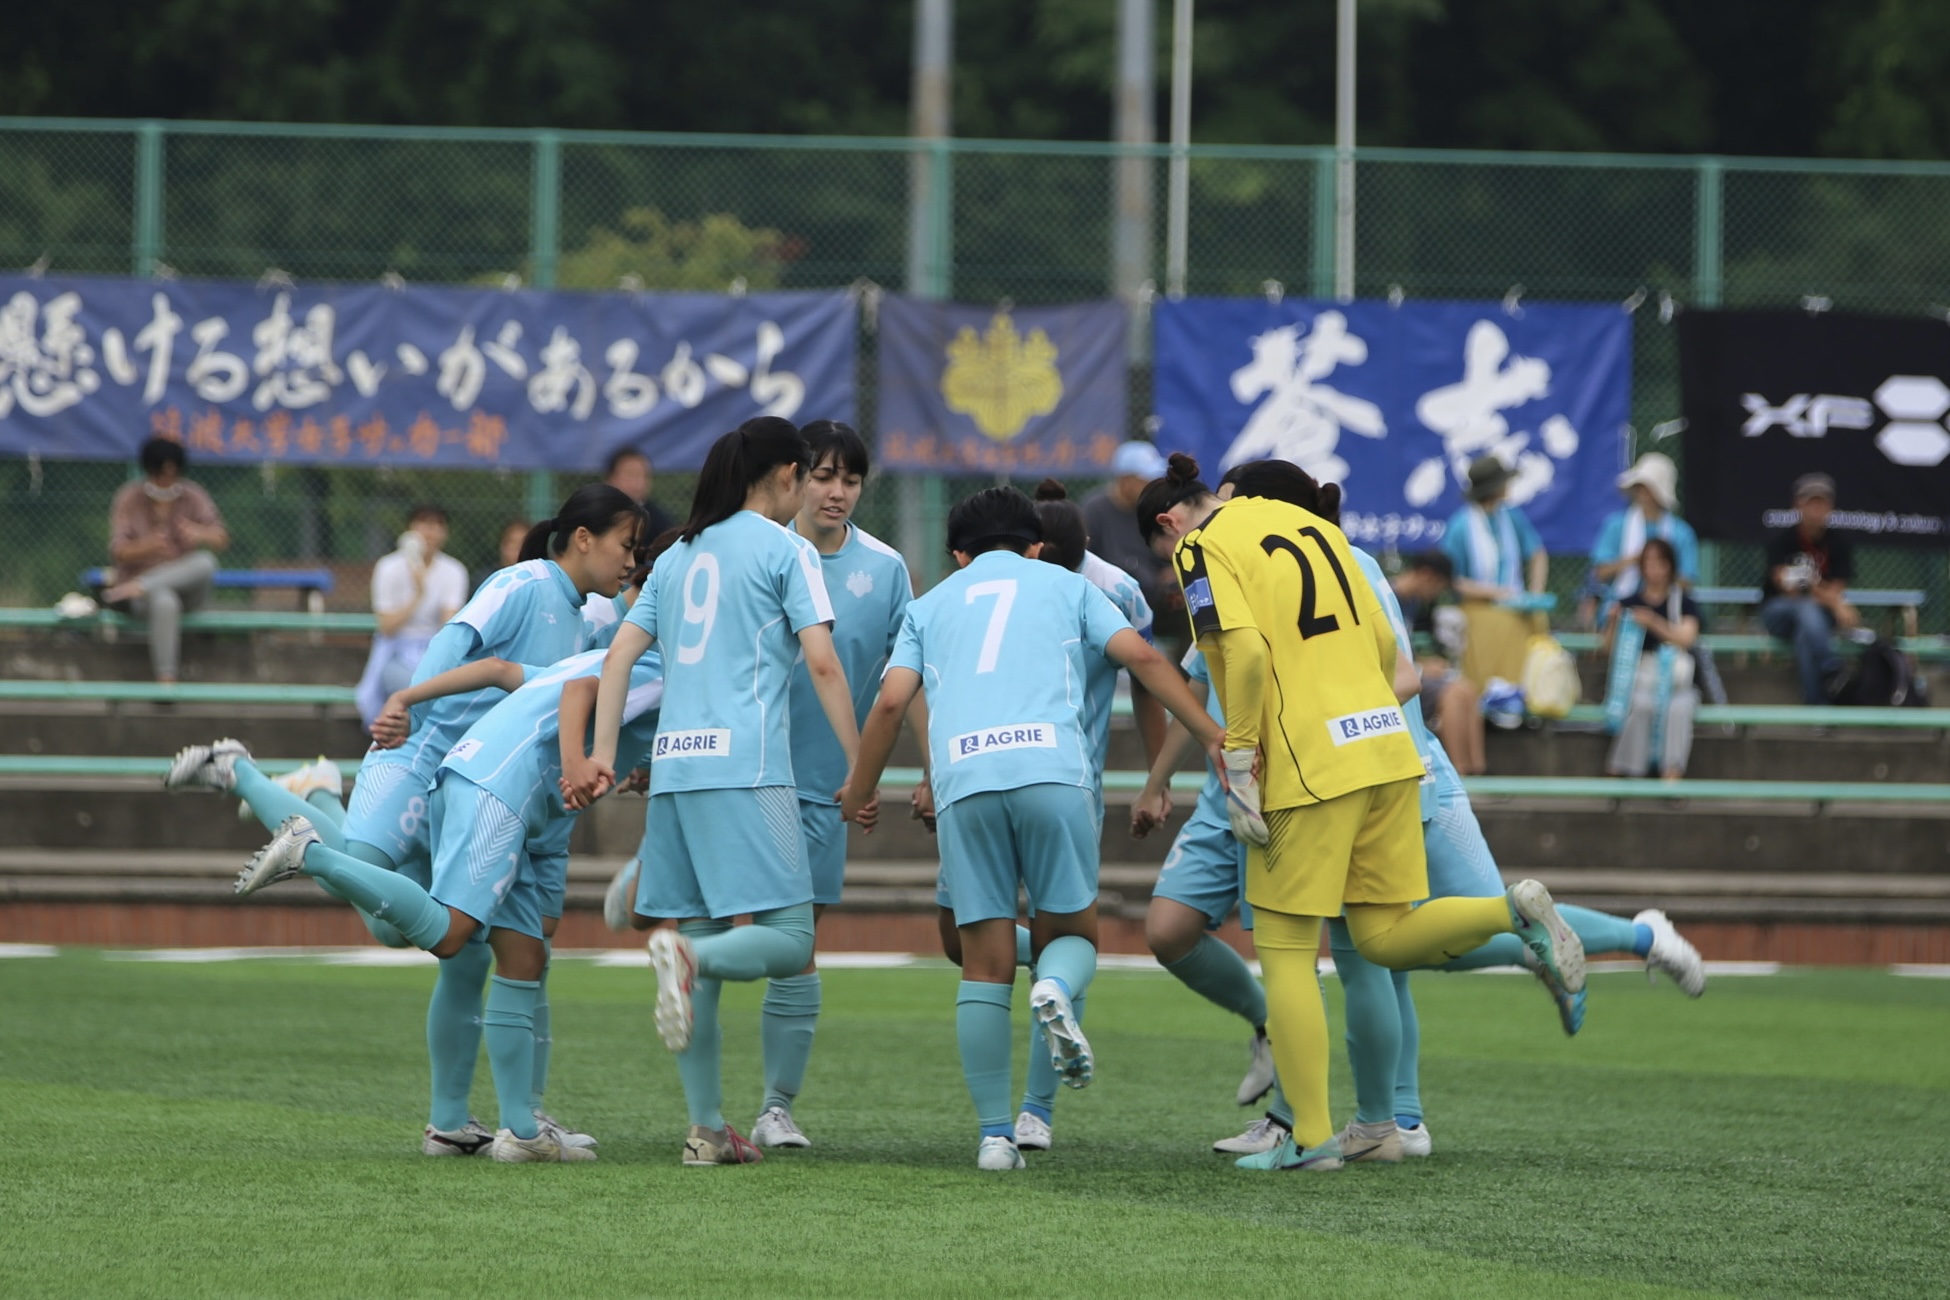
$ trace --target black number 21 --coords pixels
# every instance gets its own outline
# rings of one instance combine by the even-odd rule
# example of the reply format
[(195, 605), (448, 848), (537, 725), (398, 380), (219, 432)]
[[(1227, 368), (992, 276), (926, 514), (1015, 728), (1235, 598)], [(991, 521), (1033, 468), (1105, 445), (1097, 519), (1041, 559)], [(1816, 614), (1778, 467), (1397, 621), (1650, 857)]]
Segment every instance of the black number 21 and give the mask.
[[(1317, 590), (1314, 569), (1301, 545), (1281, 535), (1268, 535), (1262, 539), (1262, 548), (1269, 557), (1280, 551), (1290, 554), (1297, 563), (1301, 578), (1301, 599), (1297, 628), (1303, 639), (1338, 630), (1341, 624), (1334, 614), (1316, 614)], [(1333, 572), (1343, 594), (1350, 617), (1357, 626), (1360, 620), (1354, 606), (1350, 583), (1341, 563), (1319, 530), (1311, 525), (1297, 530), (1300, 536), (1314, 541)]]

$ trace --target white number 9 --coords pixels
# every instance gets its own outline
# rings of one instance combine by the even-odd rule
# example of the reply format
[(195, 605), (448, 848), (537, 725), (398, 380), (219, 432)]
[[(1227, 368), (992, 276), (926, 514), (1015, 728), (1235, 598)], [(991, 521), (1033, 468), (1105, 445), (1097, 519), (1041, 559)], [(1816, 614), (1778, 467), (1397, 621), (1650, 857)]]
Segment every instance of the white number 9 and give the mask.
[(684, 599), (683, 622), (688, 625), (697, 625), (702, 629), (694, 643), (684, 645), (681, 633), (675, 658), (681, 664), (695, 664), (702, 660), (717, 617), (721, 585), (721, 575), (717, 557), (709, 552), (699, 552), (685, 577), (683, 588)]

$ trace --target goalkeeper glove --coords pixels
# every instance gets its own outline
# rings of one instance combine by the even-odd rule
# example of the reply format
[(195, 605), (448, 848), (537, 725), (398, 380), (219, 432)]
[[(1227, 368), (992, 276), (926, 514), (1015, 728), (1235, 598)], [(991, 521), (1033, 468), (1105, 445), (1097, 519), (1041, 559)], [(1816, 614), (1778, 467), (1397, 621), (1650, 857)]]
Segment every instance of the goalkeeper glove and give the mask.
[(1233, 834), (1242, 841), (1258, 847), (1265, 847), (1269, 841), (1269, 831), (1260, 811), (1260, 789), (1252, 771), (1256, 755), (1256, 750), (1227, 750), (1223, 754), (1225, 772), (1229, 788), (1227, 799), (1227, 815)]

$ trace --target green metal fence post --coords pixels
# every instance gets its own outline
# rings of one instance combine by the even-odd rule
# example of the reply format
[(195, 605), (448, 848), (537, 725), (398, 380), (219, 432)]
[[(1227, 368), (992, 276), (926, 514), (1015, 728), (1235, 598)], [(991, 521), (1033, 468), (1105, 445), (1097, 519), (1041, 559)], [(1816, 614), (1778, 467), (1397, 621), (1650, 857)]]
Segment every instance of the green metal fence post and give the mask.
[(1719, 308), (1722, 299), (1723, 189), (1723, 165), (1719, 158), (1702, 158), (1698, 164), (1696, 188), (1695, 241), (1695, 296), (1698, 307)]
[[(551, 288), (555, 284), (559, 243), (560, 137), (552, 131), (539, 131), (534, 135), (531, 217), (530, 278), (535, 288)], [(552, 472), (545, 468), (529, 472), (526, 494), (526, 511), (531, 520), (547, 518), (553, 508), (555, 495)]]
[(1311, 282), (1309, 295), (1317, 299), (1328, 299), (1334, 296), (1336, 271), (1336, 202), (1338, 185), (1336, 155), (1324, 150), (1315, 160), (1313, 190)]
[(139, 277), (151, 276), (161, 256), (163, 236), (163, 124), (156, 121), (145, 121), (137, 126), (135, 134), (135, 176), (132, 230), (132, 274)]

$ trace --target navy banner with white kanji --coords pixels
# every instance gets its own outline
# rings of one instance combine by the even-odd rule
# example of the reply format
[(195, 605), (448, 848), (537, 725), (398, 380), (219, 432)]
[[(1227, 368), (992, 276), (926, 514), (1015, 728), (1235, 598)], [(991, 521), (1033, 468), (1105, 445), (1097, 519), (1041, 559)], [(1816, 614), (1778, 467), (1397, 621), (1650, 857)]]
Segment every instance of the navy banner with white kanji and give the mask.
[(125, 459), (152, 433), (180, 439), (197, 460), (592, 470), (623, 446), (643, 450), (660, 468), (696, 468), (714, 438), (761, 413), (804, 421), (855, 418), (855, 310), (844, 293), (679, 294), (510, 291), (418, 286), (254, 286), (242, 283), (0, 275), (0, 454)]
[(1425, 302), (1186, 299), (1154, 307), (1156, 443), (1162, 451), (1186, 450), (1199, 458), (1210, 482), (1231, 465), (1262, 458), (1290, 459), (1319, 479), (1344, 485), (1344, 531), (1364, 547), (1414, 549), (1435, 544), (1456, 509), (1471, 460), (1494, 453), (1515, 469), (1509, 500), (1523, 508), (1552, 552), (1586, 553), (1605, 514), (1620, 507), (1613, 480), (1621, 467), (1630, 402), (1631, 321), (1616, 304)]

